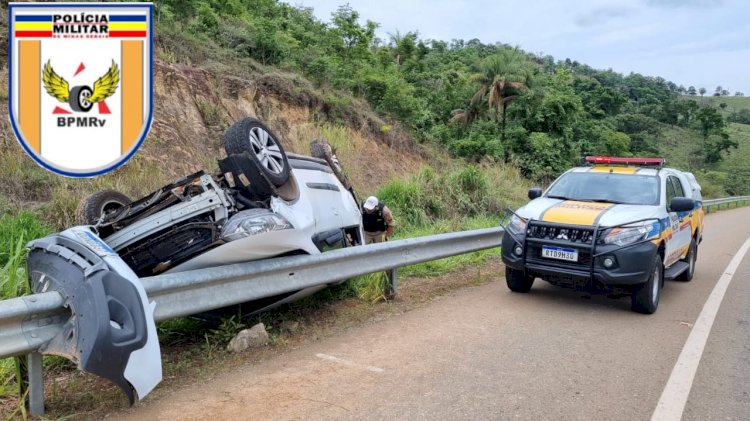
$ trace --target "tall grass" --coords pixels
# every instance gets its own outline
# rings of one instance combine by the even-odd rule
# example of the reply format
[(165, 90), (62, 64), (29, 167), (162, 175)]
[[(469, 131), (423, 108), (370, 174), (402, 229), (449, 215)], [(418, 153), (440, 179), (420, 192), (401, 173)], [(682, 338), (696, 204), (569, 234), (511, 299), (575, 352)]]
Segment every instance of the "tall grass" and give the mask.
[[(0, 301), (30, 293), (25, 264), (26, 260), (26, 252), (25, 245), (29, 240), (44, 236), (50, 232), (50, 227), (42, 223), (35, 213), (28, 212), (22, 212), (16, 215), (4, 215), (0, 217)], [(0, 397), (7, 396), (18, 392), (18, 358), (13, 358), (0, 359)]]
[[(433, 167), (425, 166), (415, 175), (409, 178), (393, 180), (376, 191), (375, 195), (391, 209), (397, 222), (394, 239), (398, 239), (497, 226), (506, 206), (516, 207), (524, 202), (529, 185), (516, 171), (505, 167), (467, 165), (458, 167), (441, 175)], [(479, 264), (498, 254), (497, 250), (490, 249), (446, 258), (414, 265), (399, 269), (399, 275), (424, 277), (435, 276), (466, 266)], [(348, 283), (354, 295), (370, 302), (387, 298), (390, 283), (384, 273), (376, 273), (355, 278)]]
[(482, 216), (499, 216), (506, 207), (523, 204), (529, 184), (515, 170), (508, 167), (498, 167), (467, 165), (442, 174), (437, 173), (431, 166), (423, 166), (415, 176), (405, 179), (391, 180), (374, 194), (393, 211), (399, 225), (399, 230), (407, 232), (416, 228), (427, 227), (442, 221), (460, 221), (466, 218)]
[[(44, 221), (59, 229), (75, 224), (75, 211), (80, 201), (90, 193), (105, 189), (116, 189), (134, 198), (139, 197), (163, 185), (168, 179), (168, 175), (160, 169), (156, 162), (149, 160), (141, 155), (134, 156), (127, 164), (115, 171), (92, 179), (74, 179), (56, 176), (34, 164), (18, 145), (12, 144), (10, 139), (0, 139), (0, 214), (6, 213), (19, 214), (25, 209), (32, 209), (38, 213)], [(0, 253), (10, 249), (0, 242)]]

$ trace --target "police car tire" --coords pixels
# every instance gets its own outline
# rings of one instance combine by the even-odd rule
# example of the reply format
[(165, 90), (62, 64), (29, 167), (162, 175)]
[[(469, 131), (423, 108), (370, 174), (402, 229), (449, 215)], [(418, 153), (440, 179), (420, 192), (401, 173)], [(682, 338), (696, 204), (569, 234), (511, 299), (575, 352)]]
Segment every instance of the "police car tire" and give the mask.
[(505, 272), (506, 283), (508, 287), (511, 291), (521, 293), (525, 293), (529, 292), (534, 282), (534, 278), (526, 274), (522, 271), (506, 267)]
[(657, 253), (653, 260), (648, 281), (635, 287), (632, 293), (631, 300), (631, 307), (632, 311), (644, 314), (653, 314), (657, 309), (663, 283), (663, 276), (664, 272), (661, 255)]
[(93, 92), (91, 88), (87, 86), (76, 86), (70, 90), (68, 103), (73, 110), (77, 112), (87, 112), (93, 107), (93, 103), (81, 104), (80, 97), (82, 92), (88, 92), (89, 97)]
[(686, 270), (676, 278), (677, 281), (688, 282), (692, 280), (694, 275), (697, 256), (697, 243), (695, 239), (692, 239), (689, 248), (688, 254), (684, 260), (690, 267)]
[[(248, 117), (237, 122), (230, 127), (225, 131), (223, 140), (225, 149), (227, 155), (247, 153), (254, 164), (274, 186), (279, 187), (283, 186), (289, 179), (290, 173), (290, 166), (285, 152), (276, 135), (265, 125), (260, 121), (256, 119)], [(266, 132), (270, 138), (273, 145), (278, 146), (281, 156), (282, 169), (277, 173), (272, 171), (263, 165), (257, 155), (250, 142), (251, 131), (256, 128)]]
[(124, 206), (129, 205), (132, 201), (124, 194), (115, 190), (103, 190), (92, 194), (82, 201), (79, 205), (76, 214), (76, 218), (78, 223), (86, 225), (93, 225), (100, 219), (103, 213), (108, 212), (112, 212)]

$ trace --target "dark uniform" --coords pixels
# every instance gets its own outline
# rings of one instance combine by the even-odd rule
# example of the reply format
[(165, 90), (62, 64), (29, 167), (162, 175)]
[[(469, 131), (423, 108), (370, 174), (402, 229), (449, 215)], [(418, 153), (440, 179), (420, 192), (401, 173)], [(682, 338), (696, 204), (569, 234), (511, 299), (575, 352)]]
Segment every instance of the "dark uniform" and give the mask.
[(385, 240), (386, 233), (396, 225), (391, 212), (383, 202), (378, 202), (377, 207), (372, 211), (363, 210), (362, 215), (362, 220), (365, 236), (365, 244), (375, 243), (379, 243)]

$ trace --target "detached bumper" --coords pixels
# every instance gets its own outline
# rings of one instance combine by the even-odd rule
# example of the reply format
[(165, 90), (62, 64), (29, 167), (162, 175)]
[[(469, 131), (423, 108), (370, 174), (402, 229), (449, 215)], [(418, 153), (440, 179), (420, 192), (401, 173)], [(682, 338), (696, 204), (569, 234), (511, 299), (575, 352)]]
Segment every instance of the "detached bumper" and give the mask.
[[(646, 282), (650, 274), (653, 258), (658, 251), (658, 246), (650, 242), (646, 242), (630, 246), (622, 247), (614, 245), (600, 245), (595, 248), (597, 257), (591, 256), (591, 246), (587, 244), (573, 243), (540, 239), (528, 240), (521, 256), (514, 254), (514, 250), (519, 244), (523, 249), (524, 245), (506, 233), (502, 242), (502, 259), (506, 266), (549, 281), (583, 281), (600, 283), (604, 285), (621, 286), (635, 285)], [(541, 251), (542, 245), (546, 245), (577, 249), (579, 258), (579, 262), (571, 262), (541, 257)], [(603, 261), (608, 257), (614, 259), (614, 265), (609, 268), (604, 268)]]

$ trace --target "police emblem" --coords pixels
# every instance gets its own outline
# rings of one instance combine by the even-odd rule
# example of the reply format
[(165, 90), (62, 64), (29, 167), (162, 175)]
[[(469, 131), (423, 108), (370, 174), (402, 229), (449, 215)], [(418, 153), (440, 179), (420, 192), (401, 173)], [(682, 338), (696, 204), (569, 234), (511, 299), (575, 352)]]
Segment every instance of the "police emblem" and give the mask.
[(152, 117), (152, 3), (9, 3), (9, 39), (10, 119), (17, 138), (24, 149), (42, 167), (59, 174), (72, 177), (91, 177), (111, 171), (124, 164), (140, 147), (150, 128)]

